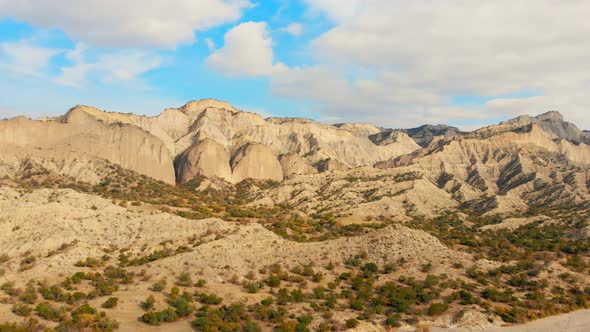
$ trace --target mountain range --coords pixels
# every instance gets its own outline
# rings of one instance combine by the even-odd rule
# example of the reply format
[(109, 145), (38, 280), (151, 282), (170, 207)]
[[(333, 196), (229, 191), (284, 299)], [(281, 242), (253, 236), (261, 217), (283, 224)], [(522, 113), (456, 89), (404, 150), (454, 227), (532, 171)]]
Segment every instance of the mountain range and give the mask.
[[(267, 118), (237, 109), (225, 102), (207, 99), (168, 109), (153, 117), (103, 111), (90, 106), (75, 106), (59, 117), (36, 119), (22, 117), (0, 120), (0, 292), (0, 331), (3, 321), (16, 321), (6, 329), (23, 327), (26, 332), (48, 327), (60, 331), (92, 329), (103, 331), (167, 330), (180, 331), (287, 331), (330, 330), (383, 331), (396, 327), (425, 331), (432, 327), (518, 332), (518, 327), (502, 327), (588, 307), (590, 292), (590, 135), (553, 110), (536, 116), (526, 115), (468, 132), (448, 125), (425, 125), (408, 129), (389, 129), (367, 124), (342, 123), (332, 125), (301, 118)], [(590, 322), (590, 312), (576, 312), (577, 322)], [(572, 323), (562, 316), (551, 322), (565, 326)], [(541, 319), (534, 326), (549, 327)]]

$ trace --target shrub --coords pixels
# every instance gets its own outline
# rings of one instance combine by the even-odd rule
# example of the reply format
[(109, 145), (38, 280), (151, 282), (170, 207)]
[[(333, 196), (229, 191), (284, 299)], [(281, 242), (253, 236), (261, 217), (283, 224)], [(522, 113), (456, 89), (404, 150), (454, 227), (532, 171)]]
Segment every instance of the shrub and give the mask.
[(400, 315), (398, 314), (393, 314), (395, 315), (388, 316), (385, 321), (385, 325), (391, 327), (400, 327), (401, 325), (399, 321), (400, 319)]
[(185, 272), (179, 275), (175, 284), (178, 286), (185, 287), (189, 287), (193, 285), (192, 279), (189, 273)]
[(354, 319), (347, 319), (345, 325), (346, 323), (346, 327), (350, 329), (358, 327), (359, 325), (360, 324), (358, 320)]
[(62, 311), (53, 307), (47, 302), (43, 302), (43, 303), (38, 304), (35, 310), (38, 316), (47, 320), (58, 322), (62, 320), (63, 320), (64, 316)]
[(36, 258), (33, 256), (29, 256), (31, 255), (27, 256), (26, 256), (21, 260), (20, 265), (20, 271), (24, 271), (29, 269), (33, 267), (34, 263), (36, 262)]
[(79, 267), (89, 267), (93, 268), (102, 267), (104, 263), (102, 259), (98, 258), (87, 257), (86, 260), (82, 260), (75, 263), (74, 266)]
[(257, 293), (260, 289), (262, 287), (261, 283), (253, 281), (251, 282), (247, 282), (243, 283), (243, 286), (245, 290), (249, 293)]
[(150, 289), (155, 292), (160, 292), (165, 289), (166, 285), (167, 284), (166, 279), (162, 279), (155, 283), (154, 283)]
[(260, 332), (262, 331), (261, 328), (257, 323), (252, 321), (249, 321), (244, 324), (243, 329), (244, 332)]
[(20, 300), (28, 304), (34, 304), (38, 298), (37, 293), (37, 292), (34, 287), (30, 284), (29, 284), (25, 290), (25, 291), (20, 294), (19, 297)]
[(448, 304), (444, 303), (440, 303), (436, 302), (438, 303), (433, 303), (428, 307), (427, 314), (431, 316), (433, 316), (441, 314), (447, 310), (448, 308)]
[[(203, 306), (196, 314), (196, 318), (192, 323), (193, 328), (198, 331), (249, 331), (256, 332), (261, 331), (260, 326), (250, 320), (243, 305), (239, 304), (234, 304), (230, 306), (224, 305), (217, 309), (213, 310), (208, 306)], [(256, 315), (263, 315), (263, 312), (259, 312), (254, 314)], [(257, 306), (258, 310), (265, 307)], [(242, 326), (241, 321), (247, 321)], [(263, 318), (262, 316), (258, 318)]]
[(367, 263), (363, 266), (363, 270), (368, 271), (374, 273), (376, 273), (378, 271), (378, 267), (375, 263), (369, 262), (371, 263)]
[(203, 304), (213, 305), (217, 305), (221, 303), (223, 299), (214, 294), (200, 293), (196, 292), (195, 295), (196, 300)]
[(511, 301), (512, 297), (510, 293), (508, 292), (501, 292), (495, 289), (491, 288), (487, 288), (483, 290), (481, 294), (484, 299), (487, 299), (496, 302), (502, 302), (506, 303)]
[(431, 262), (429, 262), (427, 263), (422, 265), (421, 268), (421, 272), (422, 272), (426, 273), (431, 271), (433, 266)]
[(118, 298), (116, 297), (112, 297), (110, 298), (102, 304), (102, 308), (106, 308), (108, 309), (116, 307), (118, 304)]
[[(15, 304), (14, 306), (13, 304), (12, 311), (13, 313), (19, 316), (26, 316), (30, 315), (33, 310), (34, 309), (30, 306), (25, 304)], [(0, 330), (1, 332), (1, 328)]]
[(108, 296), (117, 291), (119, 287), (115, 281), (111, 279), (106, 279), (103, 277), (99, 277), (92, 281), (92, 285), (96, 288), (91, 292), (90, 291), (89, 296), (92, 297)]
[(78, 307), (71, 312), (72, 317), (76, 319), (77, 318), (82, 315), (93, 315), (97, 314), (97, 310), (88, 304), (86, 303)]
[(278, 275), (272, 275), (267, 278), (266, 283), (269, 287), (276, 287), (280, 286), (281, 280)]
[(140, 320), (150, 325), (155, 325), (155, 326), (159, 325), (164, 322), (171, 322), (175, 321), (179, 318), (176, 312), (173, 308), (169, 308), (158, 312), (149, 312), (143, 315)]
[(147, 297), (145, 301), (140, 304), (140, 307), (145, 310), (148, 310), (154, 307), (154, 305), (156, 302), (155, 297), (152, 295), (151, 295)]
[(517, 323), (521, 320), (519, 316), (523, 313), (518, 308), (514, 307), (509, 307), (511, 308), (496, 308), (496, 314), (501, 317), (501, 318), (504, 322), (511, 323)]
[(30, 318), (20, 323), (16, 323), (12, 322), (0, 323), (0, 331), (5, 332), (33, 332), (38, 331), (44, 329), (39, 324), (38, 320)]
[(383, 272), (384, 274), (388, 274), (394, 272), (395, 272), (396, 269), (395, 264), (391, 263), (386, 263), (385, 265), (384, 263)]

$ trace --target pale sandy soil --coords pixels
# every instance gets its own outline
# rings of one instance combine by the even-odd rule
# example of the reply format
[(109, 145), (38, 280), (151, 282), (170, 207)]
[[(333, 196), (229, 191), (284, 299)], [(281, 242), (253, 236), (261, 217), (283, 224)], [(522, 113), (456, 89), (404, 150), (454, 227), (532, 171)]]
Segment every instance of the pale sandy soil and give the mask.
[(585, 332), (590, 331), (590, 310), (581, 310), (557, 316), (549, 317), (531, 322), (526, 324), (514, 326), (492, 328), (480, 330), (461, 329), (451, 328), (446, 329), (442, 328), (433, 328), (432, 332), (459, 332), (478, 331), (501, 332)]

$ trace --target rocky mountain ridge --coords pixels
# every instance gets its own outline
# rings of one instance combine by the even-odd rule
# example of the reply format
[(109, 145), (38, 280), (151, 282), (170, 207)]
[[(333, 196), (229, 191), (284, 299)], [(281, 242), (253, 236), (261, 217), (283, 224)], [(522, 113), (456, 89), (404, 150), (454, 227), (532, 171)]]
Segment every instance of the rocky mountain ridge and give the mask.
[[(403, 329), (423, 326), (488, 329), (507, 323), (513, 324), (587, 307), (590, 297), (588, 270), (590, 266), (590, 146), (584, 142), (587, 135), (554, 111), (536, 117), (524, 116), (468, 133), (442, 125), (403, 130), (385, 129), (366, 124), (323, 124), (308, 119), (268, 118), (237, 110), (227, 103), (202, 99), (152, 117), (107, 112), (79, 105), (60, 117), (35, 120), (20, 118), (0, 121), (0, 286), (0, 323), (22, 320), (21, 315), (31, 315), (59, 331), (69, 324), (112, 326), (108, 329), (191, 331), (226, 323), (217, 312), (245, 308), (228, 330), (247, 324), (255, 330), (292, 330), (304, 321), (314, 330), (344, 330), (357, 323), (357, 331), (386, 331), (395, 326)], [(44, 313), (48, 306), (63, 315), (61, 322), (54, 322)], [(80, 316), (81, 310), (90, 311), (94, 307), (104, 309), (106, 314)]]
[[(178, 109), (167, 109), (157, 116), (151, 117), (102, 111), (89, 106), (76, 106), (60, 117), (36, 121), (20, 117), (13, 119), (0, 121), (0, 152), (5, 155), (36, 156), (41, 159), (42, 151), (52, 150), (52, 158), (72, 161), (74, 155), (103, 159), (168, 183), (184, 183), (198, 176), (217, 177), (234, 184), (248, 178), (280, 181), (291, 176), (314, 174), (322, 172), (347, 170), (357, 167), (395, 167), (408, 161), (416, 163), (428, 156), (458, 144), (487, 145), (489, 140), (500, 150), (510, 146), (530, 144), (561, 155), (573, 162), (585, 165), (590, 163), (588, 133), (565, 121), (559, 112), (548, 112), (535, 117), (523, 116), (468, 133), (447, 125), (426, 125), (411, 129), (396, 130), (379, 128), (368, 124), (348, 124), (329, 125), (306, 119), (292, 118), (263, 118), (259, 115), (238, 110), (226, 102), (207, 99), (190, 102)], [(445, 164), (464, 164), (463, 157), (458, 156), (456, 160), (446, 158)]]

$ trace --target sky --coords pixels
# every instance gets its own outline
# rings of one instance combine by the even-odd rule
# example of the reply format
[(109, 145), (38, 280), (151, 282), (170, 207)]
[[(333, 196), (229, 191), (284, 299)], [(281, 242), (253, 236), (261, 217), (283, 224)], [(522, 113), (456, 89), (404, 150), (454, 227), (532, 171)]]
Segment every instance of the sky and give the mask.
[(32, 117), (59, 115), (78, 104), (91, 105), (104, 110), (153, 116), (170, 107), (179, 107), (191, 100), (210, 98), (228, 101), (237, 108), (270, 116), (306, 117), (329, 123), (360, 122), (391, 128), (443, 123), (471, 129), (524, 114), (534, 115), (554, 110), (584, 129), (590, 129), (590, 22), (590, 1), (581, 0), (191, 0), (0, 0), (0, 118), (21, 115)]

